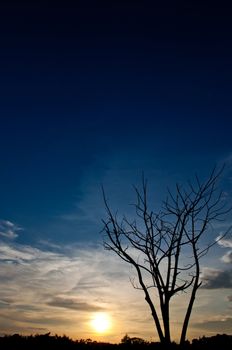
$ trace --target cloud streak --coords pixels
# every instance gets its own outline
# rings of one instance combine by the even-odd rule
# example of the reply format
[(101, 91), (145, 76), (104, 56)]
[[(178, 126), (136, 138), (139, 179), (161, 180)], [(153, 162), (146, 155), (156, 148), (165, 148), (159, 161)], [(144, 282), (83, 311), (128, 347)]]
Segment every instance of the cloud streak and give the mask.
[(232, 239), (221, 238), (221, 236), (218, 236), (216, 239), (217, 242), (219, 246), (223, 247), (224, 248), (232, 248)]
[[(216, 240), (219, 246), (221, 246), (223, 248), (232, 248), (232, 239), (227, 239), (225, 238), (221, 239), (221, 236), (218, 236)], [(221, 260), (225, 263), (230, 264), (232, 263), (232, 250), (229, 250), (226, 254), (222, 256)]]
[(22, 228), (21, 228), (10, 221), (8, 220), (0, 220), (0, 236), (8, 239), (12, 240), (18, 237), (18, 231), (22, 230)]
[(230, 251), (229, 251), (224, 255), (223, 255), (221, 259), (224, 263), (231, 264), (232, 264), (232, 250)]
[(213, 289), (232, 288), (232, 270), (224, 270), (226, 271), (216, 269), (206, 268), (203, 271), (202, 280), (204, 283), (202, 287), (202, 288), (207, 289)]
[(219, 333), (231, 333), (232, 323), (232, 318), (230, 317), (217, 317), (217, 319), (213, 320), (205, 320), (204, 322), (194, 323), (191, 325), (195, 328), (198, 328), (202, 330), (205, 330), (210, 331), (214, 333), (216, 332)]
[(93, 312), (100, 311), (104, 310), (104, 308), (99, 306), (90, 304), (86, 302), (83, 302), (72, 299), (59, 297), (56, 297), (52, 299), (46, 304), (48, 305), (56, 307), (60, 307), (62, 308), (74, 310), (81, 311)]

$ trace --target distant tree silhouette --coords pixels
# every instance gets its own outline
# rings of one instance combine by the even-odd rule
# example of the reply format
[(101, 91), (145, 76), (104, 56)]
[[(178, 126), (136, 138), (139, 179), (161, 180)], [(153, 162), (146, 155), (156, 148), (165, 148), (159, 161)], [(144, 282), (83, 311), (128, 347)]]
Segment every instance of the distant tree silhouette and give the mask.
[(121, 340), (121, 344), (132, 345), (143, 345), (148, 344), (148, 342), (141, 338), (137, 337), (131, 337), (126, 334)]
[(232, 347), (232, 335), (222, 334), (217, 334), (217, 335), (210, 337), (206, 337), (204, 336), (198, 339), (193, 339), (192, 342), (192, 348), (197, 350), (206, 349), (204, 350), (213, 349), (220, 349), (218, 348), (225, 349), (231, 349)]
[[(136, 218), (131, 221), (124, 216), (123, 219), (118, 219), (118, 215), (111, 211), (103, 188), (103, 194), (107, 217), (103, 222), (105, 235), (104, 242), (105, 248), (117, 254), (120, 258), (134, 267), (137, 273), (138, 285), (132, 282), (134, 287), (143, 290), (145, 299), (149, 306), (161, 344), (171, 344), (170, 325), (170, 302), (172, 298), (181, 292), (189, 291), (189, 300), (186, 306), (186, 312), (183, 320), (180, 344), (184, 344), (191, 314), (197, 291), (201, 285), (200, 276), (200, 260), (216, 242), (211, 238), (208, 244), (203, 245), (202, 238), (212, 230), (212, 223), (216, 220), (222, 219), (224, 214), (228, 212), (222, 199), (222, 192), (218, 191), (216, 186), (224, 168), (219, 170), (215, 168), (205, 182), (201, 182), (198, 177), (185, 188), (176, 183), (175, 192), (168, 191), (168, 195), (160, 211), (156, 213), (150, 209), (148, 204), (147, 183), (143, 178), (141, 190), (134, 186), (136, 195), (135, 212)], [(159, 308), (155, 302), (151, 290), (156, 289), (159, 301)], [(159, 316), (159, 311), (162, 318), (162, 325)], [(228, 231), (221, 236), (221, 238), (226, 235)]]

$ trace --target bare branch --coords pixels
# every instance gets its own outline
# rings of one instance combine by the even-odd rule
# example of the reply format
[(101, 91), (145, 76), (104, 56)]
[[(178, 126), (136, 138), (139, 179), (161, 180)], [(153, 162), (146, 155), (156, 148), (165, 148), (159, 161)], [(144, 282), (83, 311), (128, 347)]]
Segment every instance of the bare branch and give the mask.
[[(222, 200), (222, 191), (218, 191), (217, 184), (224, 168), (219, 169), (215, 167), (206, 181), (202, 183), (196, 174), (195, 179), (195, 184), (188, 182), (187, 189), (176, 183), (174, 193), (168, 188), (168, 195), (160, 211), (149, 210), (147, 181), (143, 174), (141, 191), (134, 185), (136, 200), (134, 205), (136, 218), (131, 221), (125, 215), (120, 222), (117, 213), (112, 212), (108, 204), (104, 190), (102, 187), (103, 198), (106, 210), (107, 219), (103, 221), (105, 236), (104, 247), (118, 255), (121, 259), (134, 267), (137, 274), (138, 285), (133, 278), (131, 282), (134, 288), (143, 290), (145, 299), (149, 306), (161, 341), (170, 343), (169, 307), (171, 298), (181, 292), (189, 291), (190, 295), (182, 328), (181, 343), (185, 340), (189, 321), (197, 291), (201, 285), (200, 278), (200, 260), (218, 242), (211, 237), (210, 241), (205, 247), (201, 242), (201, 238), (209, 233), (213, 223), (217, 220), (221, 220), (230, 210)], [(154, 287), (158, 293), (160, 310), (163, 322), (163, 329), (158, 318), (157, 307), (148, 291)], [(223, 239), (231, 231), (230, 227), (219, 239)]]

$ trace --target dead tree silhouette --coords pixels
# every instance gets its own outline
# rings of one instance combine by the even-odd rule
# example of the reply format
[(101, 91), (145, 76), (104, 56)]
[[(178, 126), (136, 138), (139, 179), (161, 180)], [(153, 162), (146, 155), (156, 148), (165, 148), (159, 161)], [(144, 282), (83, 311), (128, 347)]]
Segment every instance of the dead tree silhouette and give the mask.
[[(229, 211), (222, 198), (222, 192), (216, 188), (224, 168), (218, 170), (214, 168), (207, 180), (202, 183), (196, 175), (194, 182), (189, 182), (186, 188), (176, 184), (174, 193), (168, 190), (168, 195), (162, 206), (161, 210), (157, 213), (149, 209), (147, 183), (143, 177), (142, 184), (142, 189), (134, 188), (136, 194), (135, 213), (136, 218), (132, 221), (128, 220), (126, 216), (119, 220), (117, 214), (112, 213), (103, 188), (103, 196), (107, 217), (104, 221), (104, 247), (117, 254), (120, 258), (134, 267), (138, 278), (138, 284), (132, 286), (143, 290), (145, 299), (149, 306), (161, 344), (171, 344), (170, 323), (170, 302), (174, 296), (182, 292), (189, 292), (189, 298), (187, 304), (180, 337), (180, 345), (185, 342), (190, 318), (197, 292), (201, 284), (200, 275), (201, 271), (200, 260), (216, 242), (210, 234), (213, 228), (212, 224), (217, 220), (222, 220), (224, 215)], [(151, 293), (152, 289), (156, 289), (159, 303), (156, 303)], [(208, 244), (203, 244), (202, 239), (210, 236)], [(229, 228), (221, 237), (229, 233)]]

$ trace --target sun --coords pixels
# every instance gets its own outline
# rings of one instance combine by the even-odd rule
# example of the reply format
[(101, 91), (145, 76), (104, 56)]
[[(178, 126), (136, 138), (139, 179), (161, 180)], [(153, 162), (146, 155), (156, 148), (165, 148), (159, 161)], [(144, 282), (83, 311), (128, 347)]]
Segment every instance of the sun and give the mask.
[(94, 315), (91, 321), (91, 325), (94, 330), (98, 333), (104, 333), (110, 328), (111, 324), (111, 322), (109, 316), (105, 313), (98, 313)]

